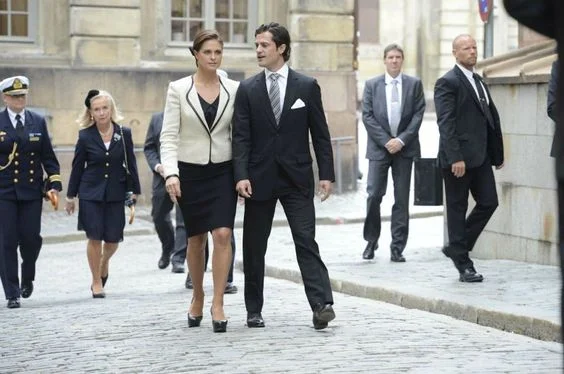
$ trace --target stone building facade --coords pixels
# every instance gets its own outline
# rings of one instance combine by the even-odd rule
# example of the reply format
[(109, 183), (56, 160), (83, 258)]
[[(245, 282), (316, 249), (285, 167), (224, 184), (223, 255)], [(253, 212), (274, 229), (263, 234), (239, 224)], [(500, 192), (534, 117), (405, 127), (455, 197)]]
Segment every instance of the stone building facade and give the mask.
[(254, 29), (261, 23), (275, 21), (287, 25), (292, 37), (292, 55), (289, 66), (317, 78), (321, 86), (326, 113), (334, 143), (334, 147), (340, 179), (337, 185), (344, 191), (356, 188), (357, 160), (356, 110), (356, 78), (353, 67), (354, 0), (327, 1), (317, 0), (280, 0), (7, 0), (0, 3), (0, 77), (23, 74), (31, 79), (29, 106), (46, 115), (53, 140), (62, 165), (63, 178), (68, 177), (74, 144), (77, 138), (78, 129), (75, 120), (83, 109), (84, 96), (90, 88), (102, 88), (112, 93), (125, 116), (123, 124), (132, 127), (142, 179), (143, 195), (140, 202), (148, 202), (150, 198), (150, 174), (141, 150), (151, 114), (163, 109), (166, 88), (169, 82), (194, 72), (195, 64), (188, 50), (192, 37), (199, 28), (217, 28), (226, 41), (222, 68), (234, 79), (242, 79), (258, 72), (254, 49)]

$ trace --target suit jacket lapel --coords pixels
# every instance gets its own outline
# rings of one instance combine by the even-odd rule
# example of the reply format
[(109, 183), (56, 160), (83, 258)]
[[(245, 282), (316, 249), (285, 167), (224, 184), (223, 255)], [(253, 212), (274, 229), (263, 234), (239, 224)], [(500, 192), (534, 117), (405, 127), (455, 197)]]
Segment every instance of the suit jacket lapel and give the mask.
[[(402, 74), (402, 81), (401, 83), (402, 87), (402, 91), (401, 108), (400, 112), (402, 116), (405, 109), (408, 96), (408, 92), (412, 89), (412, 81)], [(400, 118), (400, 124), (401, 122), (401, 116)]]
[(269, 98), (266, 83), (266, 72), (261, 72), (263, 73), (258, 74), (255, 80), (255, 88), (257, 93), (261, 93), (258, 96), (261, 102), (259, 103), (260, 107), (264, 107), (268, 109), (266, 109), (267, 116), (270, 121), (272, 126), (276, 128), (276, 122), (272, 108)]
[(483, 111), (483, 110), (476, 92), (466, 76), (458, 66), (455, 66), (455, 71), (459, 78), (470, 93), (474, 100), (474, 101), (480, 110)]
[(222, 82), (220, 77), (220, 84), (219, 101), (216, 116), (213, 124), (210, 130), (210, 133), (214, 130), (216, 126), (222, 117), (224, 113), (227, 106), (231, 99), (229, 91), (226, 89)]
[(191, 82), (186, 95), (186, 99), (188, 104), (191, 108), (197, 117), (201, 124), (209, 134), (210, 129), (208, 128), (198, 94), (194, 84), (194, 80), (191, 76)]
[(378, 113), (378, 117), (382, 119), (384, 124), (389, 128), (389, 123), (387, 103), (386, 90), (386, 84), (384, 76), (379, 82), (377, 82), (375, 102), (382, 103), (379, 105), (380, 113)]
[(288, 75), (287, 79), (286, 86), (285, 96), (280, 119), (280, 126), (286, 113), (290, 110), (292, 105), (297, 99), (297, 95), (299, 84), (298, 78), (295, 74), (292, 69), (288, 69)]

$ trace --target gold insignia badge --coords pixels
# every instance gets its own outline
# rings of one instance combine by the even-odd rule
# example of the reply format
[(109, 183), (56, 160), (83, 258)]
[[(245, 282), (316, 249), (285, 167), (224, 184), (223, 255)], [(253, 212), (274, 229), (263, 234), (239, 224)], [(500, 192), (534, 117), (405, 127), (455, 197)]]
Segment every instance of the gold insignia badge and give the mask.
[(19, 78), (15, 78), (17, 79), (14, 79), (13, 85), (14, 89), (22, 89), (23, 87), (23, 85), (20, 79)]
[(41, 139), (38, 137), (31, 137), (30, 136), (29, 141), (38, 141)]
[(0, 136), (2, 136), (6, 135), (6, 132), (2, 131), (0, 131)]

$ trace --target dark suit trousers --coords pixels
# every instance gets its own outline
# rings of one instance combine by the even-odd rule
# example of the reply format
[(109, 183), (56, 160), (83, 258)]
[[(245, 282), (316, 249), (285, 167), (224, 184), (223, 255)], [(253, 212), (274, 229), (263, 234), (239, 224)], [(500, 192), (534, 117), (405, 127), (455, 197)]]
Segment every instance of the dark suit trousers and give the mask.
[(174, 264), (184, 264), (186, 258), (187, 242), (187, 238), (185, 226), (181, 210), (177, 207), (175, 213), (175, 218), (176, 222), (174, 244), (174, 248), (171, 255), (171, 262)]
[[(453, 175), (450, 168), (442, 168), (444, 180), (447, 210), (447, 223), (449, 242), (446, 251), (460, 272), (469, 267), (474, 266), (468, 255), (473, 248), (479, 236), (496, 209), (498, 205), (498, 200), (493, 171), (488, 158), (480, 167), (468, 169), (463, 177), (458, 178)], [(466, 217), (470, 192), (477, 203), (471, 213)]]
[(367, 190), (368, 195), (367, 202), (367, 213), (364, 225), (364, 240), (371, 242), (378, 242), (381, 231), (381, 215), (380, 206), (387, 189), (388, 171), (391, 168), (394, 187), (394, 203), (391, 214), (391, 226), (392, 236), (391, 249), (396, 249), (402, 252), (406, 246), (409, 230), (409, 199), (411, 175), (413, 160), (398, 154), (382, 160), (370, 160), (369, 163)]
[(306, 196), (298, 190), (294, 190), (265, 201), (258, 201), (247, 199), (245, 205), (243, 240), (243, 253), (245, 280), (245, 301), (247, 313), (262, 312), (263, 298), (265, 259), (267, 243), (271, 230), (274, 213), (277, 201), (280, 200), (285, 212), (293, 237), (298, 264), (301, 272), (307, 298), (312, 310), (316, 304), (333, 304), (331, 287), (327, 269), (320, 256), (319, 249), (315, 239), (315, 212), (312, 198)]
[(0, 200), (0, 217), (6, 217), (0, 226), (0, 275), (6, 299), (20, 297), (20, 287), (18, 275), (18, 256), (17, 249), (19, 244), (22, 261), (21, 270), (22, 280), (31, 281), (35, 280), (35, 264), (39, 254), (42, 244), (42, 239), (40, 235), (41, 223), (42, 199), (34, 200)]
[(175, 242), (175, 234), (170, 215), (170, 213), (173, 207), (173, 203), (165, 191), (158, 191), (160, 192), (153, 191), (152, 200), (152, 209), (151, 213), (157, 234), (162, 245), (162, 254), (170, 256), (174, 248)]

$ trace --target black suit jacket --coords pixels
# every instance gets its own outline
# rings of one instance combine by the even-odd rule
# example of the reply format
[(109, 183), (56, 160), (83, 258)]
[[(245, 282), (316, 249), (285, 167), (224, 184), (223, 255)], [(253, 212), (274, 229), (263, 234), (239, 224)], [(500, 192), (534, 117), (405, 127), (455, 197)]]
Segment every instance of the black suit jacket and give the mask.
[[(4, 166), (9, 165), (4, 169), (0, 171), (0, 199), (7, 200), (34, 200), (42, 198), (43, 180), (43, 168), (50, 179), (49, 189), (62, 190), (59, 163), (55, 155), (44, 118), (38, 114), (26, 109), (25, 112), (24, 139), (20, 140), (10, 119), (7, 109), (0, 112), (0, 165)], [(11, 163), (9, 157), (13, 157)]]
[(158, 173), (155, 170), (156, 165), (161, 163), (160, 152), (160, 134), (162, 127), (164, 112), (160, 112), (152, 115), (146, 136), (144, 147), (144, 155), (153, 174), (152, 188), (153, 194), (158, 193), (165, 193), (165, 179)]
[[(241, 82), (236, 96), (233, 120), (233, 154), (235, 181), (250, 179), (253, 192), (252, 198), (256, 200), (266, 200), (273, 197), (278, 175), (277, 166), (283, 168), (293, 182), (304, 194), (313, 197), (315, 189), (309, 142), (310, 134), (319, 170), (319, 179), (334, 181), (334, 171), (331, 141), (322, 103), (320, 88), (315, 79), (289, 69), (286, 91), (279, 126), (277, 127), (268, 96), (264, 71)], [(299, 98), (305, 105), (298, 108), (296, 103)]]
[[(363, 97), (363, 112), (362, 118), (368, 134), (366, 158), (372, 160), (381, 160), (392, 156), (384, 146), (392, 137), (388, 116), (385, 74), (366, 81)], [(399, 154), (404, 157), (411, 158), (420, 157), (420, 146), (418, 134), (423, 118), (425, 107), (425, 100), (421, 81), (417, 78), (402, 74), (402, 86), (401, 117), (397, 137), (403, 141), (404, 146)]]
[[(95, 124), (79, 131), (79, 137), (76, 145), (67, 192), (67, 197), (78, 197), (84, 200), (113, 202), (124, 201), (126, 192), (126, 171), (124, 167), (125, 154), (119, 125), (113, 124), (114, 130), (109, 148), (106, 148)], [(131, 130), (123, 126), (123, 134), (125, 142), (129, 169), (133, 183), (133, 193), (137, 195), (141, 193)]]
[(488, 155), (492, 165), (499, 166), (504, 162), (502, 136), (499, 116), (492, 98), (485, 84), (485, 93), (488, 97), (490, 109), (494, 124), (489, 122), (480, 104), (478, 96), (467, 78), (459, 67), (455, 66), (435, 83), (434, 97), (440, 136), (439, 149), (439, 159), (441, 167), (446, 168), (458, 161), (464, 161), (467, 168), (473, 168), (481, 166)]
[[(553, 62), (551, 69), (551, 74), (550, 79), (548, 84), (547, 103), (547, 113), (550, 118), (556, 123), (556, 97), (558, 74), (558, 68), (559, 64), (557, 60)], [(550, 153), (550, 156), (555, 157), (556, 140), (553, 136), (553, 141)]]
[[(524, 25), (540, 33), (558, 41), (558, 60), (564, 59), (564, 2), (561, 0), (537, 0), (533, 1), (523, 0), (504, 0), (504, 4), (508, 14)], [(564, 104), (564, 84), (557, 84), (556, 97), (556, 126), (552, 152), (556, 159), (556, 171), (557, 177), (560, 181), (564, 181), (564, 148), (562, 143), (564, 142)], [(558, 64), (558, 76), (564, 76), (564, 64)]]

